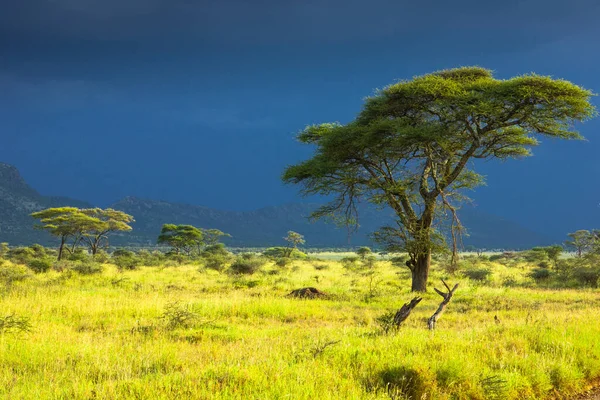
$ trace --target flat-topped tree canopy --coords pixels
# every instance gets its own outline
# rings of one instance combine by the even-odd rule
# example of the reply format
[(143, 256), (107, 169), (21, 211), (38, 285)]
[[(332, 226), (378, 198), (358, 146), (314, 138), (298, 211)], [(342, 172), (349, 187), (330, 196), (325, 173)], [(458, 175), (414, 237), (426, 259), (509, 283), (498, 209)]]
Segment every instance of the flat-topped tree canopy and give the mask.
[(356, 222), (356, 201), (361, 198), (391, 207), (398, 217), (397, 226), (386, 227), (377, 236), (389, 251), (407, 251), (411, 257), (408, 266), (413, 274), (413, 290), (425, 291), (432, 249), (436, 248), (436, 232), (433, 227), (437, 209), (450, 210), (456, 220), (456, 204), (461, 198), (461, 189), (472, 188), (483, 182), (482, 177), (473, 171), (469, 162), (477, 158), (517, 158), (531, 155), (530, 147), (540, 144), (535, 136), (545, 136), (563, 139), (582, 139), (574, 124), (593, 117), (597, 113), (590, 101), (592, 92), (565, 80), (531, 74), (504, 80), (495, 78), (490, 70), (478, 67), (464, 67), (432, 73), (390, 85), (368, 98), (356, 119), (346, 124), (332, 123), (310, 126), (297, 136), (301, 142), (316, 145), (313, 158), (286, 168), (283, 177), (284, 182), (301, 184), (304, 195), (318, 194), (335, 197), (333, 201), (315, 212), (314, 217), (341, 216), (347, 223)]

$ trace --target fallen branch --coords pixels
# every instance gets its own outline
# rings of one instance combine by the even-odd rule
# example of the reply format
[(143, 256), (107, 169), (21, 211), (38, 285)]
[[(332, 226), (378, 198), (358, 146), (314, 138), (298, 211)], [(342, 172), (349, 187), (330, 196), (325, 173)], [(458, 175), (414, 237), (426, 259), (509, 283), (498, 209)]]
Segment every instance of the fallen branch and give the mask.
[(428, 326), (430, 330), (435, 329), (436, 322), (441, 316), (452, 297), (455, 290), (458, 288), (459, 284), (455, 284), (451, 290), (450, 288), (443, 279), (441, 280), (448, 291), (449, 292), (445, 293), (435, 288), (433, 289), (444, 299), (441, 303), (436, 311), (428, 320)]
[(394, 317), (393, 322), (396, 328), (397, 328), (407, 319), (414, 308), (418, 305), (422, 298), (418, 297), (414, 297), (409, 303), (405, 303), (396, 313)]

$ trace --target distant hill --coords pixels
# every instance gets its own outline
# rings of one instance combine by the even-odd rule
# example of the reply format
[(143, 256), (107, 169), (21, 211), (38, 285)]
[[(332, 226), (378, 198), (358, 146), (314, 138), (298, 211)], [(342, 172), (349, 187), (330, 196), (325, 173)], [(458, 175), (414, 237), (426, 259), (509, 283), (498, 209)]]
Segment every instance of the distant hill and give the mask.
[[(360, 212), (360, 229), (349, 237), (347, 230), (322, 221), (312, 223), (306, 217), (319, 205), (299, 203), (268, 207), (250, 211), (227, 211), (198, 206), (127, 197), (110, 206), (134, 216), (133, 232), (117, 236), (112, 239), (112, 245), (154, 245), (163, 223), (188, 224), (204, 228), (216, 228), (233, 235), (226, 241), (229, 246), (257, 247), (281, 245), (288, 229), (303, 233), (309, 247), (343, 247), (372, 244), (368, 236), (379, 227), (393, 222), (393, 214), (366, 207)], [(25, 182), (15, 167), (0, 162), (0, 241), (16, 245), (33, 243), (54, 244), (55, 240), (46, 233), (33, 229), (34, 220), (28, 215), (32, 212), (49, 207), (63, 206), (92, 207), (89, 203), (67, 198), (42, 196)], [(553, 243), (551, 239), (543, 235), (529, 230), (513, 222), (480, 212), (470, 206), (460, 211), (461, 220), (470, 232), (464, 241), (465, 245), (491, 249), (517, 249)]]

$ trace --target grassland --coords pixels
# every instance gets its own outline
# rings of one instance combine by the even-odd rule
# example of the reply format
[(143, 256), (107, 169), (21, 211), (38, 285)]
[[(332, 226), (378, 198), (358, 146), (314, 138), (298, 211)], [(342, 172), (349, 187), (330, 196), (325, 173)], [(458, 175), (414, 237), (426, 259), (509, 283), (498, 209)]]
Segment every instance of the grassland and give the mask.
[[(333, 260), (301, 260), (283, 268), (270, 264), (252, 276), (233, 276), (192, 265), (164, 267), (145, 267), (123, 272), (108, 264), (100, 274), (84, 275), (71, 271), (32, 274), (1, 287), (0, 318), (10, 317), (31, 327), (0, 325), (0, 398), (13, 399), (343, 399), (526, 399), (566, 398), (586, 390), (600, 375), (600, 291), (596, 289), (553, 289), (540, 287), (528, 277), (528, 266), (508, 266), (486, 261), (493, 274), (478, 282), (465, 278), (460, 272), (452, 277), (435, 267), (430, 283), (437, 285), (441, 276), (461, 285), (434, 332), (427, 330), (426, 321), (442, 299), (431, 290), (398, 332), (384, 333), (377, 318), (397, 308), (411, 299), (408, 271), (380, 260), (374, 274), (352, 272)], [(326, 299), (302, 300), (285, 297), (292, 289), (314, 285), (331, 296)], [(6, 260), (3, 267), (17, 268)]]

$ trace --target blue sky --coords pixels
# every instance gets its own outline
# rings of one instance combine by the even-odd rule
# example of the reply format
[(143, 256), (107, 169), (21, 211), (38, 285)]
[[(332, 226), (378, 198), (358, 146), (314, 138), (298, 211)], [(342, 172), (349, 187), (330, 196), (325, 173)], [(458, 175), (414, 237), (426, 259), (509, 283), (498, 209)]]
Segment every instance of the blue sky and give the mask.
[[(1, 131), (0, 160), (16, 165), (29, 183), (44, 194), (69, 196), (105, 206), (128, 195), (238, 210), (298, 201), (297, 189), (280, 184), (282, 168), (309, 156), (311, 150), (295, 142), (293, 135), (309, 123), (351, 120), (359, 110), (364, 97), (394, 81), (445, 68), (474, 64), (492, 69), (503, 78), (533, 71), (567, 79), (600, 93), (597, 67), (600, 60), (600, 3), (594, 0), (459, 1), (326, 1), (58, 0), (3, 1), (0, 16), (0, 105)], [(600, 227), (599, 150), (599, 120), (580, 127), (588, 142), (562, 142), (545, 140), (530, 159), (482, 163), (478, 169), (487, 176), (488, 185), (471, 194), (479, 209), (515, 220), (541, 232)]]

